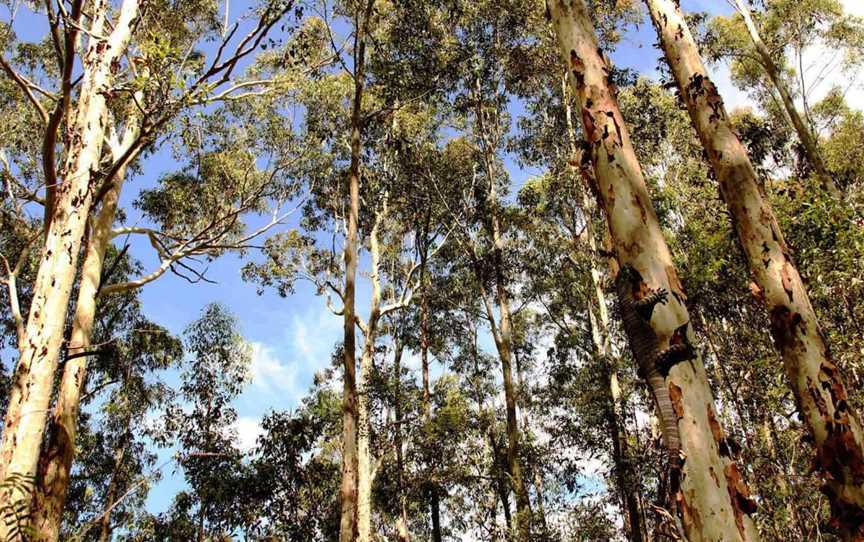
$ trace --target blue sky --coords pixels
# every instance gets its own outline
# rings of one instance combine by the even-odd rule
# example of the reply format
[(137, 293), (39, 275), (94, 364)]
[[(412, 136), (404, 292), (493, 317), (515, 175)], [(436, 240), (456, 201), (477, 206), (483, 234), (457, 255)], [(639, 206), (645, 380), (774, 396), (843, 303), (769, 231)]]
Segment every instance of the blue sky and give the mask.
[[(238, 432), (243, 446), (251, 446), (257, 433), (259, 419), (270, 410), (290, 409), (296, 406), (310, 385), (316, 372), (328, 366), (334, 344), (340, 340), (342, 319), (330, 313), (310, 285), (299, 283), (294, 296), (284, 299), (270, 291), (258, 297), (255, 285), (244, 282), (240, 275), (241, 261), (236, 255), (227, 255), (210, 264), (207, 276), (218, 284), (202, 283), (191, 285), (179, 278), (169, 274), (143, 288), (141, 295), (145, 315), (179, 334), (187, 324), (196, 318), (207, 303), (220, 302), (231, 308), (242, 324), (242, 332), (253, 348), (252, 381), (235, 403), (239, 415)], [(628, 28), (621, 45), (611, 56), (617, 66), (632, 68), (642, 74), (653, 76), (659, 51), (651, 45), (657, 40), (647, 21), (638, 27)], [(174, 170), (176, 166), (169, 150), (163, 149), (143, 161), (142, 172), (127, 182), (121, 201), (129, 216), (129, 224), (139, 219), (131, 204), (140, 190), (153, 185), (161, 174)], [(147, 505), (154, 513), (164, 510), (170, 505), (171, 497), (182, 485), (182, 474), (167, 469), (163, 480), (151, 492)], [(22, 39), (37, 40), (45, 35), (45, 26), (22, 7), (15, 22), (15, 31)], [(747, 98), (730, 85), (726, 68), (716, 67), (714, 77), (729, 107), (747, 104)], [(719, 0), (683, 0), (684, 10), (730, 11), (729, 4)], [(158, 261), (147, 243), (135, 242), (131, 253), (149, 269), (157, 265)], [(520, 169), (511, 158), (506, 161), (515, 186), (538, 172)], [(360, 309), (365, 312), (369, 290), (367, 282), (362, 279), (357, 299)], [(862, 11), (860, 0), (846, 0), (847, 6)], [(9, 12), (4, 6), (0, 11), (0, 20), (9, 21)], [(512, 112), (515, 118), (523, 111), (519, 103), (514, 103)], [(231, 14), (241, 13), (240, 3), (232, 3)]]

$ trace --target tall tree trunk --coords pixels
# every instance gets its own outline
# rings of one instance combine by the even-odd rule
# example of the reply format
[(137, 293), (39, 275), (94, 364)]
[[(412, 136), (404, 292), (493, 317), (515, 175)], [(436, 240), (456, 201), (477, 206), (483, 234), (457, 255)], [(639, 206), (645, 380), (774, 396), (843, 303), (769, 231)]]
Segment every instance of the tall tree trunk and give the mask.
[[(126, 168), (124, 164), (118, 170), (111, 187), (106, 193), (88, 240), (83, 263), (76, 306), (68, 352), (52, 417), (48, 430), (48, 439), (40, 456), (33, 510), (33, 524), (43, 541), (57, 541), (74, 459), (80, 401), (86, 380), (86, 374), (93, 326), (96, 313), (96, 304), (103, 268), (105, 252), (111, 240), (111, 230), (125, 177)], [(115, 160), (124, 155), (139, 134), (138, 114), (134, 112), (129, 118), (122, 142), (111, 141), (111, 154)]]
[(440, 515), (440, 499), (437, 487), (433, 486), (430, 492), (431, 524), (432, 522), (432, 542), (442, 542), (443, 538), (442, 535)]
[[(487, 315), (493, 328), (492, 333), (501, 364), (505, 401), (507, 432), (507, 459), (516, 502), (517, 513), (516, 524), (519, 540), (525, 542), (531, 539), (530, 529), (532, 517), (530, 501), (522, 470), (520, 454), (521, 440), (517, 417), (517, 400), (513, 377), (512, 326), (512, 316), (509, 304), (509, 293), (506, 286), (506, 277), (503, 254), (504, 243), (500, 219), (500, 212), (497, 194), (495, 168), (492, 160), (494, 151), (489, 146), (486, 140), (485, 114), (482, 108), (483, 103), (480, 94), (480, 83), (478, 79), (475, 86), (477, 126), (482, 135), (483, 157), (484, 167), (488, 182), (489, 232), (493, 246), (493, 271), (495, 279), (495, 300), (498, 307), (498, 324), (494, 325), (495, 317), (489, 298), (481, 284)], [(483, 277), (478, 275), (478, 279), (482, 284)]]
[[(354, 31), (354, 94), (351, 113), (351, 156), (348, 179), (349, 205), (344, 253), (345, 279), (343, 294), (344, 301), (343, 314), (344, 351), (343, 356), (343, 453), (342, 476), (340, 492), (341, 498), (340, 542), (353, 542), (360, 540), (359, 513), (360, 500), (359, 489), (360, 481), (359, 444), (359, 405), (356, 370), (356, 282), (358, 251), (358, 226), (360, 202), (359, 190), (363, 132), (364, 124), (362, 108), (365, 83), (365, 53), (367, 26), (375, 0), (368, 0), (363, 13), (358, 14)], [(369, 468), (367, 456), (366, 473)]]
[(803, 147), (808, 161), (818, 175), (824, 187), (836, 198), (842, 198), (842, 194), (831, 178), (826, 168), (813, 132), (805, 123), (795, 105), (787, 85), (783, 80), (780, 72), (773, 60), (770, 52), (763, 41), (753, 20), (749, 6), (746, 0), (735, 0), (738, 11), (743, 17), (745, 25), (759, 57), (761, 65), (780, 96), (787, 120), (791, 123)]
[(365, 327), (364, 347), (362, 352), (360, 373), (357, 381), (358, 395), (357, 455), (358, 459), (357, 486), (357, 502), (358, 542), (367, 542), (371, 541), (371, 495), (373, 476), (371, 465), (369, 408), (369, 393), (368, 384), (373, 366), (381, 303), (381, 287), (379, 275), (380, 257), (380, 250), (378, 238), (378, 230), (384, 214), (378, 212), (370, 236), (371, 274), (372, 291), (370, 303), (370, 314)]
[[(583, 0), (548, 0), (547, 8), (557, 35), (563, 58), (572, 76), (571, 82), (581, 107), (582, 124), (587, 146), (585, 156), (593, 167), (597, 184), (594, 188), (607, 218), (621, 274), (628, 268), (641, 275), (640, 294), (665, 291), (671, 294), (665, 303), (656, 305), (651, 319), (643, 323), (654, 337), (654, 349), (669, 350), (673, 342), (689, 344), (692, 335), (682, 287), (663, 236), (609, 78), (610, 66), (599, 49), (590, 17)], [(672, 501), (689, 542), (725, 540), (730, 541), (751, 541), (759, 539), (755, 527), (746, 512), (753, 511), (749, 493), (732, 459), (719, 451), (724, 438), (715, 414), (713, 399), (701, 360), (696, 353), (690, 360), (670, 367), (667, 378), (661, 378), (659, 389), (652, 388), (658, 407), (662, 407), (658, 393), (664, 387), (675, 418), (667, 421), (677, 433), (684, 456), (680, 485)]]
[(419, 335), (422, 378), (422, 395), (424, 418), (427, 423), (431, 415), (431, 398), (429, 364), (429, 349), (430, 345), (429, 328), (430, 307), (429, 306), (427, 277), (428, 267), (429, 240), (428, 235), (430, 217), (427, 215), (426, 220), (422, 234), (423, 246), (421, 254), (420, 271), (421, 298), (420, 307), (420, 337)]
[(494, 428), (490, 427), (489, 432), (489, 437), (493, 459), (494, 474), (496, 483), (496, 490), (502, 505), (507, 534), (507, 541), (512, 540), (513, 525), (509, 497), (509, 490), (506, 480), (509, 474), (512, 478), (506, 460), (503, 458)]
[(361, 356), (360, 369), (357, 381), (357, 533), (356, 541), (361, 542), (369, 542), (371, 534), (371, 500), (372, 470), (369, 445), (370, 435), (370, 430), (368, 404), (368, 381), (372, 369), (374, 350), (367, 350), (365, 345)]
[[(549, 536), (548, 526), (545, 509), (543, 487), (543, 478), (541, 470), (536, 464), (532, 470), (532, 484), (534, 488), (536, 497), (535, 502), (537, 519), (543, 536)], [(527, 384), (525, 378), (520, 356), (514, 352), (514, 358), (516, 362), (517, 372), (517, 380), (520, 392), (517, 395), (517, 406), (521, 415), (521, 422), (523, 430), (526, 434), (529, 430), (528, 405), (529, 400), (526, 396)]]
[(404, 484), (404, 457), (402, 431), (403, 417), (401, 401), (401, 362), (404, 344), (397, 338), (394, 345), (394, 407), (395, 413), (394, 446), (396, 451), (397, 473), (397, 486), (399, 506), (399, 518), (397, 522), (397, 537), (402, 542), (407, 542), (411, 539), (408, 529), (407, 501)]
[(342, 465), (340, 493), (341, 503), (340, 542), (354, 542), (357, 538), (357, 501), (358, 467), (357, 444), (358, 404), (356, 377), (356, 343), (355, 330), (356, 322), (355, 299), (358, 247), (359, 184), (362, 137), (362, 98), (364, 86), (362, 75), (365, 62), (365, 48), (362, 31), (359, 27), (355, 32), (355, 89), (351, 120), (351, 159), (348, 178), (349, 206), (344, 254), (345, 278), (343, 293), (344, 302), (343, 313), (343, 408)]
[(795, 396), (797, 405), (815, 441), (817, 468), (826, 481), (823, 490), (831, 502), (833, 521), (846, 539), (864, 539), (864, 434), (858, 417), (848, 400), (842, 377), (832, 358), (804, 284), (797, 270), (769, 203), (762, 193), (747, 153), (730, 125), (722, 100), (706, 72), (681, 10), (673, 0), (646, 0), (665, 54), (677, 82), (691, 118), (719, 182), (722, 197), (726, 203), (752, 274), (768, 310), (775, 344), (782, 356), (790, 386)]
[[(428, 293), (428, 261), (430, 240), (429, 239), (429, 224), (431, 216), (427, 214), (421, 237), (424, 241), (421, 253), (420, 272), (421, 299), (420, 304), (420, 337), (419, 335), (422, 381), (422, 402), (424, 422), (428, 424), (431, 420), (431, 394), (429, 356), (430, 341), (429, 330), (430, 307)], [(428, 490), (433, 542), (442, 542), (442, 536), (440, 520), (440, 500), (439, 487), (433, 482), (428, 484)], [(434, 469), (432, 473), (434, 479)]]
[[(106, 97), (113, 81), (112, 65), (125, 53), (138, 10), (138, 0), (124, 0), (119, 17), (106, 42), (92, 38), (83, 62), (84, 74), (79, 100), (67, 141), (67, 159), (64, 167), (65, 177), (57, 189), (56, 200), (33, 290), (33, 296), (22, 348), (14, 377), (0, 448), (0, 477), (3, 481), (1, 517), (11, 513), (29, 515), (37, 469), (64, 331), (69, 299), (76, 272), (77, 262), (94, 193), (92, 172), (97, 170), (105, 131)], [(97, 0), (91, 8), (93, 33), (100, 36), (105, 31), (108, 7), (106, 0)], [(0, 521), (0, 539), (13, 540), (20, 538), (17, 528), (28, 523), (27, 518)]]
[(127, 448), (131, 435), (129, 430), (131, 423), (131, 419), (126, 419), (126, 430), (120, 442), (115, 450), (114, 459), (114, 463), (110, 480), (106, 493), (105, 502), (105, 510), (100, 519), (100, 531), (99, 542), (109, 542), (111, 537), (111, 514), (118, 495), (119, 478)]
[[(624, 420), (624, 406), (622, 402), (616, 360), (612, 357), (611, 348), (610, 320), (600, 273), (600, 256), (593, 223), (596, 206), (592, 204), (586, 189), (596, 184), (588, 171), (582, 169), (581, 173), (586, 181), (586, 187), (576, 187), (581, 199), (580, 206), (585, 219), (585, 235), (588, 241), (591, 262), (590, 277), (597, 309), (596, 316), (590, 304), (587, 308), (595, 356), (603, 368), (604, 392), (606, 403), (606, 415), (612, 448), (611, 452), (615, 471), (615, 478), (621, 498), (622, 513), (631, 542), (644, 542), (644, 522), (633, 464), (628, 452), (627, 433)], [(562, 92), (569, 145), (572, 157), (578, 156), (569, 95), (566, 76), (562, 80)]]

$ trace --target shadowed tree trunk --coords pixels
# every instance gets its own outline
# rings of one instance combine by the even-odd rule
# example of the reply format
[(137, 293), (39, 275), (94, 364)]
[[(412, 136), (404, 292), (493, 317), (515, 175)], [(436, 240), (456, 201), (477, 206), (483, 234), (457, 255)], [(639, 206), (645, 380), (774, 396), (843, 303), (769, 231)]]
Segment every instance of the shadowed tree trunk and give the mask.
[(646, 0), (664, 52), (696, 130), (719, 182), (721, 195), (726, 204), (758, 290), (757, 297), (766, 304), (775, 344), (782, 356), (789, 384), (795, 396), (798, 408), (814, 439), (816, 450), (816, 468), (825, 480), (823, 491), (831, 502), (833, 522), (845, 539), (864, 540), (864, 433), (856, 413), (847, 399), (847, 394), (839, 368), (835, 365), (804, 285), (768, 202), (761, 190), (749, 157), (730, 124), (721, 98), (708, 76), (681, 10), (673, 0)]
[(340, 529), (340, 542), (354, 542), (358, 535), (357, 515), (358, 483), (357, 429), (358, 421), (358, 404), (356, 374), (356, 341), (355, 330), (356, 322), (355, 299), (358, 247), (359, 184), (362, 137), (362, 116), (363, 78), (365, 47), (362, 27), (355, 30), (355, 53), (354, 96), (351, 119), (351, 159), (348, 178), (349, 204), (344, 252), (344, 264), (345, 274), (343, 294), (343, 417), (341, 484), (340, 489), (341, 508)]
[(407, 501), (405, 492), (403, 440), (402, 434), (403, 416), (401, 401), (401, 362), (404, 346), (401, 340), (397, 338), (394, 342), (394, 401), (395, 419), (394, 434), (397, 468), (397, 487), (399, 499), (399, 518), (397, 522), (397, 535), (401, 542), (408, 542), (411, 538), (408, 530)]
[(488, 183), (489, 222), (487, 229), (493, 245), (492, 251), (493, 257), (492, 261), (495, 291), (495, 301), (499, 314), (496, 320), (490, 297), (483, 283), (484, 278), (480, 268), (480, 264), (475, 252), (475, 268), (487, 317), (501, 364), (505, 403), (507, 434), (507, 460), (510, 477), (516, 499), (516, 526), (518, 539), (523, 542), (530, 541), (532, 516), (530, 500), (521, 465), (521, 435), (517, 418), (517, 399), (513, 376), (512, 327), (512, 318), (506, 273), (504, 266), (504, 244), (499, 205), (497, 195), (495, 168), (493, 162), (494, 151), (487, 143), (486, 137), (485, 114), (480, 93), (480, 83), (477, 79), (475, 87), (477, 125), (481, 134), (483, 163)]
[[(138, 12), (138, 0), (125, 0), (106, 40), (92, 39), (82, 62), (84, 70), (80, 95), (68, 127), (66, 162), (63, 168), (64, 177), (56, 188), (55, 200), (45, 238), (45, 244), (33, 289), (33, 297), (9, 401), (0, 450), (0, 478), (5, 482), (26, 481), (10, 491), (8, 485), (0, 496), (5, 512), (14, 511), (29, 514), (34, 491), (34, 484), (65, 326), (68, 303), (76, 272), (77, 262), (94, 194), (93, 171), (97, 171), (105, 132), (106, 99), (113, 80), (112, 66), (125, 53)], [(97, 0), (90, 8), (92, 33), (100, 36), (113, 25), (106, 20), (109, 7), (105, 0)], [(20, 525), (18, 521), (0, 521), (0, 539), (17, 540), (21, 535), (14, 530)]]
[[(648, 305), (664, 292), (669, 293), (665, 302), (658, 302), (639, 325), (645, 343), (636, 345), (631, 336), (631, 347), (639, 363), (665, 361), (661, 354), (677, 352), (688, 345), (688, 355), (668, 367), (666, 376), (656, 370), (648, 374), (658, 413), (663, 418), (664, 440), (671, 454), (678, 455), (677, 446), (684, 457), (679, 484), (670, 484), (670, 505), (689, 542), (758, 540), (758, 535), (747, 513), (755, 508), (736, 465), (728, 455), (719, 453), (725, 437), (716, 418), (712, 395), (700, 357), (689, 345), (692, 338), (684, 293), (655, 213), (609, 77), (610, 65), (599, 49), (591, 19), (582, 0), (548, 0), (547, 6), (580, 108), (586, 145), (582, 166), (594, 168), (595, 190), (607, 219), (617, 260), (620, 265), (619, 284), (626, 269), (631, 276), (632, 296), (639, 307)], [(639, 360), (646, 347), (657, 356), (650, 360)], [(670, 466), (674, 465), (676, 457), (670, 457)]]
[[(420, 311), (420, 350), (422, 381), (422, 396), (424, 423), (429, 423), (431, 418), (431, 399), (429, 354), (430, 342), (429, 329), (430, 307), (428, 295), (429, 286), (427, 277), (430, 242), (429, 235), (429, 223), (431, 217), (427, 214), (421, 237), (423, 245), (420, 256), (420, 275), (419, 279), (421, 288)], [(432, 530), (432, 542), (442, 542), (439, 488), (433, 483), (429, 483), (428, 492)]]

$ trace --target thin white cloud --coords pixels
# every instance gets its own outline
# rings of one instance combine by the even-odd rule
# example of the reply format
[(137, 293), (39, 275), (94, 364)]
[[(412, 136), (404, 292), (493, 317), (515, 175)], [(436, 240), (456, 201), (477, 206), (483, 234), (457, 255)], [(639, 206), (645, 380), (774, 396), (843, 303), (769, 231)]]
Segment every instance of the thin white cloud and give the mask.
[(234, 425), (238, 439), (238, 446), (241, 451), (248, 452), (255, 448), (258, 437), (263, 434), (263, 430), (261, 426), (261, 419), (253, 417), (239, 417)]
[(271, 347), (262, 343), (254, 341), (250, 343), (252, 357), (250, 370), (251, 374), (251, 385), (256, 389), (271, 393), (295, 393), (299, 391), (298, 368), (296, 363), (284, 363), (275, 353)]
[(310, 307), (303, 313), (293, 315), (290, 328), (287, 336), (293, 359), (304, 366), (303, 370), (312, 373), (329, 365), (334, 346), (341, 338), (342, 328), (342, 320), (325, 308), (322, 302)]

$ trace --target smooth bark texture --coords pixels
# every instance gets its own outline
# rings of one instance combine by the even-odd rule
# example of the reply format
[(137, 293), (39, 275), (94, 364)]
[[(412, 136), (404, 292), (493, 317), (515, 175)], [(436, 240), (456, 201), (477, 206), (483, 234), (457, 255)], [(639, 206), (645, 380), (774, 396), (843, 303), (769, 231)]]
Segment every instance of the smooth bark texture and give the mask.
[(826, 168), (812, 130), (808, 128), (795, 105), (788, 87), (782, 78), (780, 71), (772, 59), (770, 51), (762, 40), (751, 14), (750, 8), (746, 0), (735, 0), (737, 10), (742, 16), (749, 35), (759, 56), (759, 63), (763, 68), (780, 96), (780, 100), (786, 113), (786, 118), (791, 124), (797, 135), (803, 147), (808, 161), (818, 175), (824, 187), (836, 198), (842, 198), (842, 194), (831, 178)]
[(727, 205), (758, 290), (757, 296), (766, 304), (775, 345), (782, 356), (787, 376), (798, 407), (814, 439), (816, 448), (816, 468), (826, 481), (823, 490), (831, 502), (834, 525), (846, 539), (864, 540), (864, 434), (858, 417), (849, 403), (841, 374), (834, 362), (803, 283), (768, 202), (761, 190), (749, 156), (730, 125), (722, 100), (708, 76), (680, 8), (671, 0), (646, 0), (662, 46), (694, 125), (719, 182), (721, 195)]
[[(56, 200), (33, 290), (34, 294), (10, 397), (0, 450), (0, 479), (7, 483), (1, 495), (3, 509), (0, 515), (18, 514), (19, 518), (10, 525), (0, 520), (0, 539), (14, 540), (21, 536), (16, 529), (27, 524), (33, 493), (33, 481), (36, 474), (65, 326), (68, 302), (75, 277), (78, 257), (94, 195), (93, 172), (97, 171), (105, 132), (106, 99), (111, 88), (115, 66), (126, 50), (138, 9), (137, 0), (125, 0), (107, 40), (92, 39), (83, 60), (84, 72), (81, 90), (67, 138), (67, 154), (63, 177), (56, 191)], [(104, 0), (97, 0), (91, 8), (93, 34), (99, 35), (112, 26), (105, 21), (108, 7)]]
[[(111, 239), (111, 228), (113, 224), (122, 187), (125, 180), (126, 168), (124, 164), (118, 171), (110, 188), (106, 193), (89, 235), (83, 263), (75, 312), (66, 360), (51, 421), (48, 428), (48, 439), (40, 456), (33, 509), (33, 524), (41, 536), (41, 540), (54, 541), (58, 539), (74, 456), (80, 403), (85, 384), (90, 345), (105, 254)], [(128, 123), (122, 142), (112, 141), (110, 145), (113, 159), (119, 159), (130, 147), (141, 131), (135, 113)]]
[[(643, 176), (618, 106), (614, 88), (609, 80), (610, 66), (599, 49), (591, 19), (582, 0), (548, 0), (547, 6), (563, 57), (572, 77), (571, 82), (580, 105), (586, 148), (584, 165), (593, 167), (597, 184), (594, 188), (607, 218), (615, 253), (622, 270), (629, 265), (641, 275), (646, 293), (663, 289), (670, 293), (667, 303), (656, 306), (650, 323), (660, 347), (668, 347), (678, 329), (692, 339), (684, 294), (647, 191)], [(742, 508), (752, 509), (748, 490), (731, 458), (719, 451), (725, 438), (716, 419), (712, 396), (701, 360), (698, 356), (672, 367), (666, 381), (677, 419), (684, 461), (680, 486), (673, 502), (689, 542), (716, 541), (750, 541), (759, 539), (754, 525)]]
[(481, 136), (484, 168), (488, 183), (489, 221), (488, 232), (493, 244), (493, 257), (492, 261), (495, 290), (495, 300), (498, 310), (498, 318), (496, 319), (490, 298), (484, 285), (479, 261), (475, 261), (477, 274), (486, 313), (501, 364), (505, 404), (507, 432), (507, 461), (509, 473), (516, 499), (516, 527), (518, 540), (525, 542), (530, 541), (532, 517), (529, 495), (523, 474), (520, 454), (521, 444), (521, 435), (517, 418), (517, 392), (513, 380), (512, 316), (503, 255), (504, 245), (497, 194), (495, 169), (493, 163), (493, 151), (486, 142), (486, 130), (479, 89), (481, 84), (477, 81), (476, 119)]
[[(357, 536), (357, 422), (358, 412), (356, 378), (355, 298), (358, 249), (359, 180), (360, 170), (362, 115), (361, 111), (363, 87), (362, 78), (357, 77), (355, 81), (355, 93), (352, 113), (351, 160), (348, 179), (349, 205), (344, 255), (345, 282), (343, 292), (343, 426), (342, 445), (340, 542), (354, 542)], [(355, 46), (363, 47), (358, 35), (355, 39)], [(362, 72), (363, 60), (357, 68)], [(361, 60), (364, 53), (360, 52), (359, 57)]]

